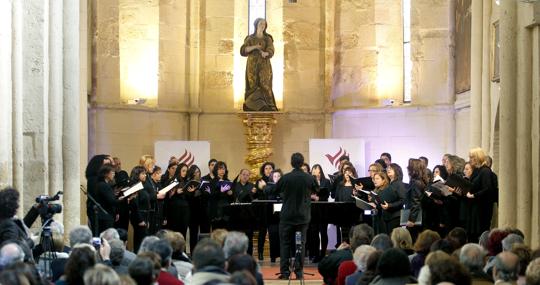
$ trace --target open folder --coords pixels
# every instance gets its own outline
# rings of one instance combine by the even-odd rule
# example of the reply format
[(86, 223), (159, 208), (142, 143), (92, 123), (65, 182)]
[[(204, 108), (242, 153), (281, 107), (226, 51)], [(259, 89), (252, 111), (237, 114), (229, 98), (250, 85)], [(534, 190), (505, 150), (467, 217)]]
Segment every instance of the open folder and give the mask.
[(122, 199), (130, 196), (143, 189), (144, 187), (142, 183), (143, 182), (140, 182), (136, 184), (128, 189), (124, 191), (123, 192), (123, 196), (120, 198)]
[(161, 195), (162, 195), (167, 193), (179, 184), (179, 182), (175, 181), (171, 182), (170, 184), (157, 192)]
[(357, 178), (351, 177), (351, 182), (354, 184), (358, 185), (362, 185), (364, 190), (371, 190), (375, 189), (375, 186), (373, 182), (371, 177), (367, 176), (369, 177), (365, 177)]
[(373, 210), (374, 208), (373, 206), (369, 204), (370, 203), (366, 201), (359, 198), (355, 196), (351, 196), (355, 199), (356, 206), (361, 209), (366, 210)]

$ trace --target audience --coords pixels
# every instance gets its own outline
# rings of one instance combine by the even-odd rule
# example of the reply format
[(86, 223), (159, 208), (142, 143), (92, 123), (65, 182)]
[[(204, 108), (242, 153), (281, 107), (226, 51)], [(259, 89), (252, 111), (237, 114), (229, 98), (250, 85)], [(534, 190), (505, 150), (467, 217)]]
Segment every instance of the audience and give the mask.
[(459, 261), (469, 270), (473, 285), (474, 284), (492, 284), (492, 277), (485, 273), (483, 270), (485, 263), (486, 252), (480, 245), (472, 243), (468, 243), (462, 247), (459, 256)]
[(232, 231), (227, 233), (224, 242), (223, 249), (226, 259), (227, 259), (234, 255), (239, 254), (243, 254), (247, 253), (248, 247), (249, 246), (248, 242), (248, 238), (246, 234), (242, 232)]
[(59, 285), (73, 285), (84, 284), (83, 277), (87, 269), (92, 268), (96, 263), (96, 254), (95, 250), (92, 246), (85, 244), (77, 244), (73, 249), (69, 257), (65, 266), (64, 275), (54, 284)]
[(419, 235), (415, 243), (414, 248), (415, 253), (411, 257), (411, 264), (413, 275), (417, 278), (420, 270), (424, 264), (425, 259), (427, 255), (430, 251), (432, 244), (441, 239), (438, 233), (434, 231), (430, 230), (425, 230)]
[(352, 285), (356, 284), (366, 270), (367, 265), (367, 261), (371, 253), (375, 252), (376, 250), (375, 248), (369, 245), (361, 245), (354, 251), (353, 258), (354, 263), (356, 266), (356, 272), (347, 276), (345, 279), (345, 285)]
[(508, 251), (500, 252), (494, 259), (493, 274), (493, 279), (496, 284), (515, 284), (518, 278), (519, 268), (519, 260), (518, 256)]
[(118, 275), (114, 270), (109, 267), (102, 264), (97, 264), (92, 268), (88, 269), (83, 276), (84, 284), (89, 285), (116, 285), (120, 283), (120, 279)]
[(229, 278), (229, 274), (225, 270), (225, 265), (226, 259), (221, 245), (216, 241), (208, 239), (202, 239), (197, 245), (192, 256), (193, 260), (194, 272), (190, 284), (195, 285), (202, 285), (210, 281), (215, 280), (219, 282), (227, 282)]
[(411, 275), (411, 268), (410, 263), (408, 257), (402, 250), (395, 248), (390, 248), (383, 253), (379, 259), (377, 266), (377, 272), (378, 274), (370, 284), (375, 285), (405, 284), (410, 283), (415, 283), (416, 279)]
[(440, 284), (444, 282), (448, 282), (449, 284), (470, 285), (471, 283), (471, 278), (466, 268), (460, 263), (452, 257), (448, 257), (447, 259), (437, 260), (430, 265), (429, 267), (431, 275), (431, 284)]
[(129, 274), (131, 278), (135, 281), (137, 285), (153, 285), (157, 278), (159, 274), (159, 270), (155, 270), (154, 263), (150, 258), (144, 257), (138, 257), (129, 265)]
[(111, 248), (110, 258), (112, 266), (112, 268), (117, 274), (122, 275), (127, 275), (129, 274), (128, 270), (128, 266), (124, 265), (123, 260), (124, 262), (125, 253), (124, 244), (121, 240), (117, 239), (113, 239), (109, 241), (109, 244)]
[(540, 258), (535, 258), (537, 259), (532, 260), (527, 267), (526, 272), (526, 284), (529, 285), (540, 285)]
[(161, 268), (159, 275), (157, 279), (158, 284), (162, 285), (183, 285), (183, 282), (178, 279), (177, 276), (172, 275), (167, 271), (172, 261), (172, 248), (167, 240), (159, 240), (148, 245), (148, 250), (157, 254), (158, 254), (161, 259)]

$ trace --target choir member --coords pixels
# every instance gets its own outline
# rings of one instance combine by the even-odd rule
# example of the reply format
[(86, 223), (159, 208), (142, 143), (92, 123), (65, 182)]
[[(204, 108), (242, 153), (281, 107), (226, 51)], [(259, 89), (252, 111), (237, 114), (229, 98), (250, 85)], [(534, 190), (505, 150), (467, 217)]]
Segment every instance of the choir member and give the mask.
[(158, 191), (162, 188), (161, 185), (161, 181), (162, 171), (160, 167), (155, 165), (151, 173), (150, 178), (150, 183), (152, 190), (148, 194), (156, 196), (155, 204), (153, 208), (154, 212), (150, 215), (149, 220), (149, 234), (153, 235), (160, 229), (163, 221), (163, 215), (162, 211), (163, 207), (162, 207), (164, 196), (158, 195)]
[[(343, 174), (343, 179), (337, 186), (335, 194), (335, 202), (355, 202), (355, 200), (352, 196), (357, 194), (357, 191), (361, 189), (361, 186), (357, 185), (353, 185), (352, 178), (358, 177), (355, 168), (349, 163), (344, 163)], [(352, 225), (348, 224), (349, 225), (336, 225), (337, 245), (340, 245), (343, 240), (342, 236), (348, 241), (349, 231)]]
[(310, 173), (310, 168), (309, 164), (305, 163), (301, 166), (302, 171), (304, 171), (306, 173)]
[[(327, 232), (328, 224), (323, 224), (311, 223), (308, 229), (307, 242), (307, 248), (309, 252), (309, 255), (314, 263), (318, 263), (322, 258), (326, 256), (326, 251), (328, 244), (328, 236)], [(314, 176), (320, 190), (316, 193), (312, 193), (312, 201), (317, 201), (324, 202), (328, 201), (329, 195), (329, 190), (331, 187), (330, 181), (325, 177), (323, 169), (319, 164), (315, 164), (312, 168), (311, 173)]]
[[(452, 195), (446, 197), (442, 215), (443, 213), (441, 227), (449, 230), (457, 226), (461, 226), (465, 225), (467, 218), (467, 200), (463, 189), (457, 188), (450, 188)], [(465, 160), (455, 155), (447, 155), (445, 167), (449, 175), (456, 175), (463, 178), (463, 173), (465, 162)], [(445, 231), (438, 231), (444, 235)]]
[(190, 217), (189, 201), (191, 194), (195, 189), (185, 189), (186, 184), (188, 183), (187, 176), (188, 166), (183, 163), (178, 165), (176, 178), (179, 183), (177, 187), (169, 191), (165, 202), (166, 204), (165, 210), (166, 216), (166, 222), (167, 228), (173, 231), (179, 232), (184, 236), (186, 236)]
[(492, 214), (493, 214), (494, 192), (496, 188), (494, 184), (493, 177), (491, 169), (487, 165), (487, 154), (480, 148), (474, 148), (469, 151), (469, 155), (470, 163), (474, 170), (471, 177), (472, 187), (465, 195), (468, 200), (468, 213), (466, 222), (466, 230), (473, 241), (476, 241), (482, 232), (490, 229)]
[[(381, 202), (378, 202), (369, 196), (370, 203), (372, 207), (376, 208), (376, 213), (373, 217), (373, 227), (376, 234), (383, 233), (387, 233), (386, 224), (384, 221), (384, 217), (382, 204), (384, 204), (384, 200), (381, 199)], [(381, 193), (388, 190), (390, 181), (388, 177), (385, 172), (378, 172), (373, 175), (373, 182), (375, 186), (374, 192), (380, 197)]]
[[(134, 252), (137, 252), (143, 239), (147, 236), (148, 219), (148, 215), (150, 210), (150, 198), (148, 192), (142, 189), (133, 196), (128, 198), (129, 207), (130, 211), (130, 221), (132, 226), (134, 230)], [(147, 177), (145, 168), (142, 166), (137, 166), (132, 169), (130, 177), (130, 186), (134, 186), (136, 184), (140, 182), (145, 183)]]
[[(280, 256), (279, 233), (279, 212), (273, 212), (268, 222), (268, 227), (270, 246), (270, 259), (273, 264), (276, 260), (276, 258)], [(264, 189), (264, 192), (267, 200), (281, 200), (278, 193), (274, 195), (275, 191), (276, 184), (283, 175), (282, 171), (279, 169), (275, 169), (271, 174), (269, 180)]]
[[(189, 227), (190, 237), (190, 250), (192, 254), (196, 245), (199, 240), (199, 235), (205, 233), (210, 233), (210, 225), (208, 217), (208, 197), (209, 193), (204, 188), (196, 190), (193, 196), (188, 202), (189, 203), (190, 213)], [(187, 172), (187, 181), (201, 181), (201, 171), (197, 165), (191, 165)]]
[[(98, 178), (97, 189), (95, 198), (96, 202), (100, 204), (103, 210), (99, 210), (98, 221), (98, 229), (99, 233), (100, 233), (109, 228), (114, 227), (114, 223), (117, 218), (117, 200), (111, 185), (113, 183), (115, 175), (114, 167), (109, 164), (104, 164), (100, 169), (98, 174)], [(102, 211), (105, 209), (106, 213)]]
[(153, 173), (155, 165), (155, 160), (152, 156), (147, 156), (147, 157), (143, 164), (147, 176), (144, 182), (143, 181), (144, 189), (143, 189), (148, 195), (150, 204), (150, 208), (148, 212), (148, 217), (147, 221), (148, 227), (148, 234), (153, 235), (157, 230), (155, 224), (158, 205), (157, 204), (157, 191), (154, 184), (152, 178)]
[(440, 181), (444, 183), (447, 179), (448, 177), (448, 173), (445, 166), (443, 165), (436, 165), (433, 169), (432, 174), (433, 172), (432, 182), (435, 182)]
[(397, 163), (390, 163), (387, 168), (387, 175), (390, 181), (389, 186), (378, 194), (383, 202), (381, 205), (382, 211), (382, 221), (383, 221), (386, 234), (390, 235), (393, 229), (400, 226), (400, 212), (403, 206), (406, 194), (405, 184), (402, 182), (403, 176), (402, 168)]
[(421, 206), (421, 199), (429, 183), (429, 179), (424, 167), (420, 160), (411, 158), (409, 160), (407, 168), (409, 179), (407, 194), (405, 198), (405, 209), (410, 209), (406, 225), (414, 240), (421, 230), (422, 225), (416, 225), (416, 222), (423, 220), (423, 214)]
[(392, 158), (390, 154), (391, 153), (385, 152), (384, 152), (380, 155), (380, 159), (382, 159), (383, 160), (385, 165), (388, 166), (392, 163)]
[(379, 172), (383, 172), (383, 168), (381, 164), (377, 163), (373, 163), (369, 165), (368, 172), (369, 176), (373, 179), (374, 175)]
[(210, 182), (210, 189), (209, 206), (208, 204), (209, 212), (209, 216), (213, 230), (221, 228), (226, 228), (226, 223), (224, 219), (224, 208), (232, 202), (234, 201), (233, 189), (228, 189), (230, 186), (227, 184), (221, 182), (231, 182), (228, 178), (228, 172), (226, 163), (222, 161), (218, 161), (215, 165), (212, 172), (214, 177)]
[[(242, 169), (235, 179), (233, 181), (233, 193), (234, 199), (236, 203), (250, 203), (256, 198), (257, 190), (253, 183), (249, 182), (250, 172), (248, 169)], [(253, 251), (253, 228), (248, 229), (244, 229), (240, 230), (244, 232), (248, 238), (248, 248), (247, 253), (252, 255)]]
[(95, 156), (91, 158), (85, 170), (85, 176), (87, 180), (87, 188), (86, 186), (87, 194), (87, 199), (86, 204), (87, 214), (89, 225), (93, 232), (94, 237), (95, 236), (99, 235), (98, 229), (95, 225), (95, 217), (96, 213), (94, 208), (94, 204), (92, 199), (95, 199), (97, 189), (98, 177), (98, 173), (101, 166), (109, 162), (108, 157), (110, 156), (105, 154), (95, 155)]
[(217, 162), (217, 160), (213, 158), (211, 159), (210, 159), (208, 163), (209, 173), (201, 178), (203, 179), (202, 180), (206, 181), (210, 181), (215, 178), (214, 173), (214, 168)]
[[(275, 168), (275, 164), (272, 162), (264, 162), (260, 168), (260, 173), (261, 178), (256, 181), (256, 186), (258, 193), (258, 199), (265, 200), (266, 196), (263, 191), (265, 187), (270, 179), (270, 176)], [(267, 229), (267, 223), (261, 223), (258, 232), (258, 259), (262, 261), (264, 258), (264, 244), (266, 239)]]
[(348, 155), (342, 155), (339, 159), (339, 164), (338, 169), (339, 170), (332, 174), (330, 181), (331, 179), (332, 186), (330, 190), (331, 196), (331, 197), (335, 197), (335, 192), (339, 183), (343, 180), (343, 169), (346, 163), (350, 163), (350, 159)]
[(171, 162), (170, 164), (169, 162), (167, 169), (160, 179), (161, 183), (161, 188), (163, 188), (173, 182), (176, 177), (176, 173), (178, 165), (176, 162)]

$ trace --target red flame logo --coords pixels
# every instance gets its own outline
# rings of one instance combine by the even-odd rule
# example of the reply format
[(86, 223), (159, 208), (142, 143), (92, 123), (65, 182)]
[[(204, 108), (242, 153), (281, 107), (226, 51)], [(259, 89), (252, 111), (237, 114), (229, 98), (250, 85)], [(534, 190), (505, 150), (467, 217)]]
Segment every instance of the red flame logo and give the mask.
[(193, 164), (195, 160), (195, 156), (190, 152), (186, 151), (188, 150), (186, 148), (184, 152), (178, 159), (179, 163), (183, 163), (187, 165), (189, 167)]
[(333, 155), (329, 154), (326, 154), (325, 156), (334, 167), (338, 168), (339, 162), (339, 158), (344, 155), (348, 156), (349, 155), (348, 152), (341, 147), (340, 147), (338, 152)]

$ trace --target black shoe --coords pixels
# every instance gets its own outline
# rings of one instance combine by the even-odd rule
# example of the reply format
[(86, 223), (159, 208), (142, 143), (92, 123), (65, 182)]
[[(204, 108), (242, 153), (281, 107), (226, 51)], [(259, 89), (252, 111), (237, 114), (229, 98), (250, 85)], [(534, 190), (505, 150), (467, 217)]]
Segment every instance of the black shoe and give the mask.
[(283, 273), (279, 275), (278, 278), (278, 279), (283, 280), (287, 280), (291, 277), (290, 276), (289, 274), (285, 274)]
[(259, 252), (258, 255), (258, 259), (259, 261), (263, 261), (264, 259), (263, 252)]

